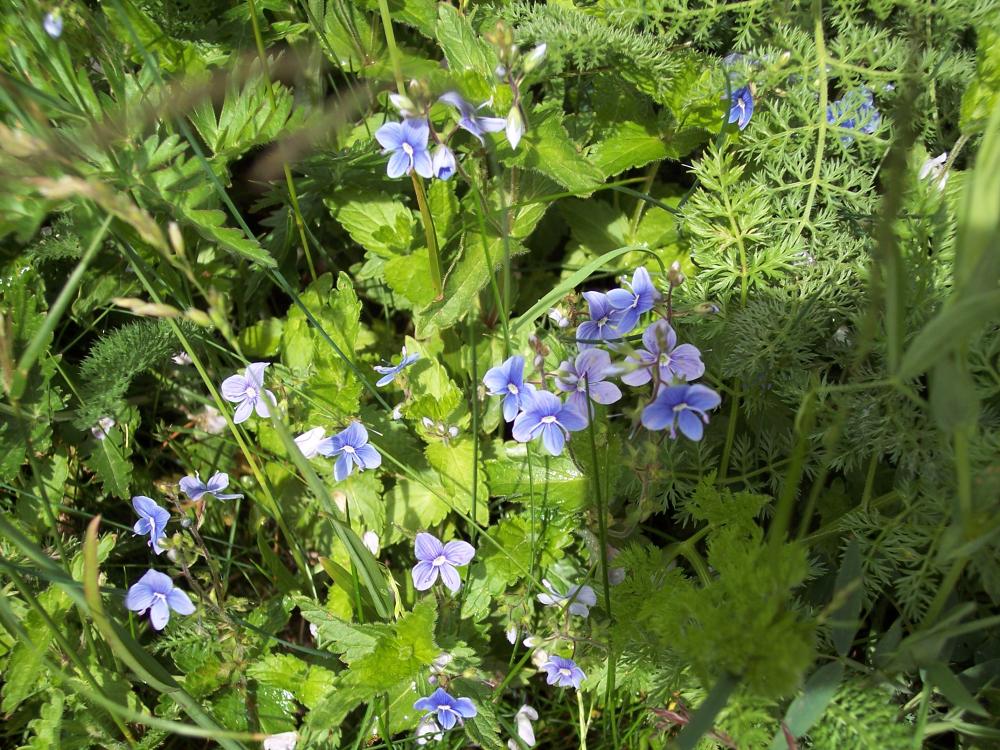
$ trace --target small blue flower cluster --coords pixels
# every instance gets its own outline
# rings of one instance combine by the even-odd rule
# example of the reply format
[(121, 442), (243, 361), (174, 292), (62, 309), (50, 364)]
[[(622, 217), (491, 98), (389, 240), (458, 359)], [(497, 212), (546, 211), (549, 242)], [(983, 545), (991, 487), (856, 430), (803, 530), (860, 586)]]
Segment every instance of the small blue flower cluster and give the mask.
[[(676, 438), (677, 429), (691, 440), (700, 440), (710, 411), (720, 404), (720, 396), (708, 387), (689, 383), (705, 374), (699, 350), (691, 344), (678, 344), (676, 334), (668, 320), (660, 318), (649, 324), (642, 334), (642, 348), (632, 349), (623, 339), (636, 328), (643, 315), (653, 310), (662, 298), (646, 269), (641, 266), (623, 287), (606, 292), (585, 291), (590, 319), (580, 324), (576, 331), (577, 356), (562, 362), (552, 377), (556, 390), (569, 394), (564, 401), (545, 388), (545, 374), (537, 385), (524, 381), (524, 357), (515, 355), (487, 372), (483, 380), (489, 396), (503, 396), (502, 408), (504, 419), (513, 423), (512, 434), (516, 441), (527, 443), (540, 438), (545, 452), (560, 456), (571, 432), (586, 429), (590, 418), (591, 402), (608, 405), (622, 399), (621, 389), (609, 379), (618, 375), (622, 383), (635, 387), (654, 382), (652, 400), (642, 411), (641, 422), (649, 430), (669, 429), (671, 438)], [(622, 362), (612, 363), (611, 354), (626, 354)]]
[[(827, 124), (844, 129), (854, 129), (867, 135), (873, 134), (877, 129), (881, 121), (881, 114), (876, 107), (872, 93), (866, 86), (848, 91), (842, 98), (828, 105), (826, 114)], [(840, 136), (840, 140), (843, 145), (850, 145), (854, 140), (853, 136), (846, 134)]]

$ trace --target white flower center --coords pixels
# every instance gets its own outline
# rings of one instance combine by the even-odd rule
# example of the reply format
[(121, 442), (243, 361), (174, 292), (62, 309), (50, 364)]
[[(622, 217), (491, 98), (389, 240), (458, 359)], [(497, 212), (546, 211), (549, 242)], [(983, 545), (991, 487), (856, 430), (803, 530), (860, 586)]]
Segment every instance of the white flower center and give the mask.
[(165, 601), (166, 599), (166, 595), (161, 593), (155, 592), (154, 591), (153, 597), (155, 601), (156, 599)]
[(603, 327), (608, 321), (608, 317), (606, 316), (597, 321), (597, 323), (599, 327)]
[(677, 413), (681, 412), (689, 408), (687, 404), (682, 402), (683, 403), (678, 404), (673, 407), (673, 412)]
[(439, 567), (447, 563), (447, 558), (443, 554), (438, 556), (431, 562), (434, 567)]
[(410, 157), (412, 158), (414, 151), (411, 145), (407, 143), (403, 143), (402, 146), (403, 151)]
[(559, 668), (559, 674), (566, 677), (571, 677), (572, 675), (572, 671), (568, 668)]
[(246, 398), (251, 399), (256, 399), (258, 396), (258, 392), (256, 388), (252, 385), (248, 385), (245, 390), (245, 394)]
[(508, 383), (507, 388), (508, 392), (512, 394), (517, 395), (519, 391), (518, 387), (512, 383)]
[(541, 423), (546, 424), (552, 424), (557, 421), (555, 416), (550, 415), (541, 418)]
[(351, 454), (357, 453), (356, 452), (355, 448), (349, 445), (347, 445), (343, 447), (344, 452)]
[(671, 362), (671, 356), (667, 353), (661, 353), (659, 359), (659, 365), (662, 367), (667, 367)]

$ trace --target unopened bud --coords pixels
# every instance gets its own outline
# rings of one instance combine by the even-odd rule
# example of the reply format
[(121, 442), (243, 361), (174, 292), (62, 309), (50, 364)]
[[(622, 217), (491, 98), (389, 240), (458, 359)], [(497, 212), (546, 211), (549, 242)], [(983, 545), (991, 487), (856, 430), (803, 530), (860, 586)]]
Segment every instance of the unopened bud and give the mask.
[(529, 52), (523, 59), (522, 65), (524, 73), (529, 73), (539, 66), (546, 56), (547, 48), (547, 44), (542, 43)]
[(183, 236), (179, 226), (176, 222), (172, 221), (168, 223), (168, 235), (172, 248), (178, 255), (183, 256), (185, 252), (185, 248)]
[(389, 97), (391, 103), (403, 117), (413, 117), (416, 113), (416, 107), (413, 101), (407, 96), (400, 94), (390, 94)]
[(683, 284), (685, 279), (685, 276), (681, 269), (679, 261), (675, 260), (670, 266), (667, 273), (667, 277), (671, 287), (676, 288)]
[(506, 119), (506, 136), (513, 150), (515, 151), (524, 133), (524, 121), (519, 106), (515, 104), (510, 110)]

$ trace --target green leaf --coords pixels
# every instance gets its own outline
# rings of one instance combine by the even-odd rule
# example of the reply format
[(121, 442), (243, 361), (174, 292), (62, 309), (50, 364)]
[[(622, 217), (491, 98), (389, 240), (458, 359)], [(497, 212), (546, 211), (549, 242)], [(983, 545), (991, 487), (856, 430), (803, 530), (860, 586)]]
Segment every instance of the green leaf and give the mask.
[(280, 318), (266, 318), (259, 321), (239, 334), (238, 339), (244, 355), (251, 359), (263, 359), (275, 356), (278, 352), (285, 322)]
[(338, 195), (324, 201), (334, 217), (347, 231), (353, 240), (370, 252), (385, 258), (390, 258), (407, 253), (412, 246), (417, 228), (417, 223), (413, 212), (400, 201), (381, 193), (368, 193), (352, 191), (350, 195)]
[(835, 587), (835, 597), (842, 597), (842, 604), (830, 615), (831, 627), (831, 636), (837, 652), (842, 657), (846, 657), (858, 628), (858, 620), (864, 592), (862, 562), (860, 546), (856, 539), (849, 543), (844, 553), (844, 558), (837, 576)]
[(451, 5), (440, 4), (438, 8), (438, 20), (436, 28), (437, 39), (443, 50), (452, 74), (460, 76), (467, 71), (473, 71), (486, 80), (491, 80), (496, 61), (492, 48), (478, 38), (467, 18)]
[(86, 459), (87, 466), (95, 472), (102, 483), (105, 492), (121, 499), (129, 499), (131, 495), (129, 489), (133, 468), (130, 459), (132, 452), (131, 443), (125, 445), (124, 430), (113, 429), (107, 432), (104, 439), (93, 438), (89, 440), (89, 449)]
[(531, 470), (529, 479), (527, 448), (525, 444), (509, 442), (504, 445), (502, 457), (486, 461), (486, 467), (490, 495), (515, 499), (527, 506), (533, 497), (537, 503), (558, 505), (564, 513), (582, 509), (590, 499), (587, 478), (569, 457), (565, 455), (554, 457), (543, 455), (535, 449), (531, 457)]
[[(806, 734), (823, 715), (835, 695), (844, 675), (844, 664), (838, 661), (829, 663), (816, 670), (808, 679), (801, 695), (797, 696), (788, 707), (783, 722), (793, 736), (797, 738)], [(787, 750), (788, 745), (783, 731), (779, 730), (775, 735), (770, 746), (770, 750)]]
[(270, 654), (248, 667), (247, 674), (262, 684), (290, 693), (298, 701), (308, 708), (315, 708), (327, 693), (333, 689), (336, 676), (334, 672), (321, 666), (308, 664), (297, 657), (287, 654)]
[(978, 29), (978, 45), (976, 57), (977, 70), (975, 75), (964, 94), (961, 103), (960, 126), (964, 134), (971, 135), (982, 131), (990, 117), (997, 110), (1000, 103), (1000, 31), (985, 25)]
[(670, 155), (662, 136), (657, 129), (648, 124), (629, 121), (623, 121), (615, 124), (605, 136), (589, 150), (589, 159), (602, 174), (608, 177), (616, 175), (628, 169), (645, 165), (651, 162), (663, 159)]
[(953, 304), (947, 306), (926, 324), (913, 340), (904, 355), (897, 376), (902, 380), (907, 380), (925, 373), (944, 357), (959, 348), (986, 324), (1000, 317), (1000, 289), (971, 295), (958, 300)]
[[(473, 470), (476, 463), (474, 459), (474, 441), (466, 436), (454, 439), (431, 443), (425, 449), (425, 454), (430, 464), (439, 474), (441, 483), (452, 498), (453, 505), (465, 514), (471, 514), (472, 506)], [(476, 519), (479, 524), (487, 525), (489, 513), (488, 499), (489, 495), (485, 479), (485, 472), (480, 460), (477, 470), (476, 493)]]
[(528, 124), (527, 130), (516, 153), (512, 153), (508, 145), (501, 148), (501, 160), (506, 164), (534, 170), (554, 180), (572, 193), (587, 194), (604, 182), (604, 173), (583, 154), (581, 148), (572, 140), (562, 124), (562, 109), (549, 106), (538, 109)]
[(983, 718), (990, 718), (990, 714), (977, 702), (975, 698), (949, 668), (946, 664), (937, 661), (923, 667), (929, 681), (944, 695), (953, 706)]

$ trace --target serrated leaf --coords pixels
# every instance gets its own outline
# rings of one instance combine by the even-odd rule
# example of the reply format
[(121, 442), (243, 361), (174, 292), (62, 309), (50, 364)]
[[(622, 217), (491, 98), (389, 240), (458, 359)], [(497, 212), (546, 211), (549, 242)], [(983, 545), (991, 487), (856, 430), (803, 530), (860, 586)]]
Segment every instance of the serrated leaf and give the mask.
[(645, 165), (651, 162), (667, 158), (670, 154), (661, 134), (652, 125), (629, 121), (622, 121), (613, 125), (600, 141), (590, 148), (588, 156), (593, 165), (608, 178), (629, 169)]
[(480, 40), (469, 23), (468, 19), (452, 6), (441, 3), (438, 8), (438, 20), (436, 28), (437, 38), (448, 62), (449, 70), (458, 76), (467, 71), (473, 71), (487, 80), (491, 79), (495, 65), (495, 55), (485, 42)]
[[(583, 154), (581, 149), (571, 138), (562, 124), (562, 110), (550, 107), (536, 111), (516, 153), (502, 158), (505, 163), (536, 171), (554, 180), (572, 193), (587, 194), (604, 182), (604, 173)], [(501, 150), (510, 153), (508, 146)]]
[(121, 499), (130, 499), (129, 487), (133, 468), (130, 459), (132, 452), (132, 444), (125, 445), (123, 430), (114, 429), (107, 432), (104, 439), (91, 438), (86, 460), (87, 466), (96, 473), (102, 484), (105, 492)]

